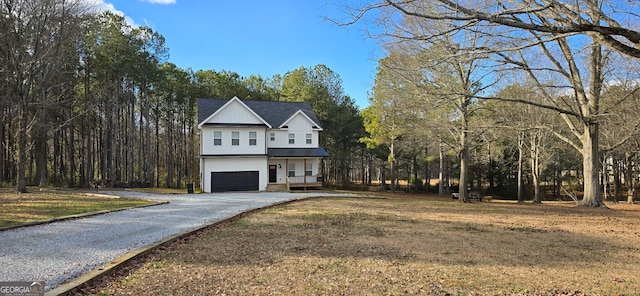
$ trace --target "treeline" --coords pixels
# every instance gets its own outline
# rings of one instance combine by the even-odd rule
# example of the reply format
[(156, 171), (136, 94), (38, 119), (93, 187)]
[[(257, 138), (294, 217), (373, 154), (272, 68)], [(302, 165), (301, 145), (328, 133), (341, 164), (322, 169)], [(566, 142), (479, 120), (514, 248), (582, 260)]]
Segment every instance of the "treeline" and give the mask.
[(339, 76), (326, 67), (301, 68), (267, 79), (253, 75), (247, 78), (229, 71), (181, 69), (167, 61), (169, 54), (163, 35), (146, 27), (131, 27), (123, 17), (108, 12), (96, 13), (82, 1), (45, 0), (41, 1), (4, 1), (0, 7), (0, 82), (0, 116), (2, 120), (0, 127), (0, 185), (15, 186), (19, 192), (26, 192), (27, 186), (106, 187), (180, 187), (199, 178), (196, 97), (230, 98), (237, 95), (240, 99), (308, 101), (318, 113), (325, 130), (321, 139), (333, 157), (326, 165), (332, 179), (344, 179), (349, 157), (363, 131), (361, 118), (353, 100), (344, 94)]
[[(438, 159), (439, 192), (443, 195), (454, 177), (462, 201), (469, 201), (468, 189), (483, 190), (524, 201), (527, 195), (537, 202), (541, 202), (546, 187), (554, 194), (568, 196), (585, 206), (604, 206), (603, 196), (627, 194), (628, 202), (633, 202), (638, 188), (640, 139), (638, 132), (640, 126), (639, 61), (637, 51), (617, 30), (637, 35), (632, 26), (620, 25), (636, 22), (638, 6), (628, 4), (622, 12), (605, 0), (600, 6), (569, 1), (544, 1), (533, 3), (511, 3), (505, 7), (501, 1), (488, 3), (437, 1), (417, 2), (383, 1), (360, 8), (356, 6), (347, 9), (354, 18), (345, 23), (370, 21), (374, 24), (383, 24), (378, 35), (388, 54), (380, 62), (369, 106), (362, 112), (368, 136), (362, 139), (389, 167), (392, 191), (397, 176), (407, 178), (406, 173), (396, 170), (413, 161)], [(603, 30), (592, 31), (592, 26)]]

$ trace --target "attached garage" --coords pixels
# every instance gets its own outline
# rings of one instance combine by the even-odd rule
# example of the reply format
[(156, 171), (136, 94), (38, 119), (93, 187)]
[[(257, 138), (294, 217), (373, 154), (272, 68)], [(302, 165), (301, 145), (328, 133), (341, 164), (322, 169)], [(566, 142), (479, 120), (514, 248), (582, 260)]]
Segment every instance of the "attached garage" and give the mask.
[(232, 157), (208, 156), (201, 158), (201, 172), (202, 170), (201, 180), (202, 192), (210, 193), (215, 192), (240, 191), (265, 191), (268, 183), (268, 170), (267, 157), (263, 156), (241, 157), (243, 158)]
[(211, 192), (243, 191), (258, 191), (260, 182), (259, 177), (259, 171), (236, 171), (232, 172), (211, 172)]

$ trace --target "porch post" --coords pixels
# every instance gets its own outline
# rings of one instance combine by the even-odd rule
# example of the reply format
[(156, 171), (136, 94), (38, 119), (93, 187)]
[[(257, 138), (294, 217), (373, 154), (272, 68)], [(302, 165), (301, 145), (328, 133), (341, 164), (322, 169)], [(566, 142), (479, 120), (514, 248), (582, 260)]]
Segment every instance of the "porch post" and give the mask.
[(306, 183), (306, 166), (307, 160), (305, 157), (304, 162), (304, 167), (303, 165), (304, 170), (303, 175), (304, 183), (306, 186), (307, 181)]
[(285, 159), (285, 183), (288, 191), (289, 189), (290, 191), (290, 183), (288, 175), (288, 159), (289, 158)]

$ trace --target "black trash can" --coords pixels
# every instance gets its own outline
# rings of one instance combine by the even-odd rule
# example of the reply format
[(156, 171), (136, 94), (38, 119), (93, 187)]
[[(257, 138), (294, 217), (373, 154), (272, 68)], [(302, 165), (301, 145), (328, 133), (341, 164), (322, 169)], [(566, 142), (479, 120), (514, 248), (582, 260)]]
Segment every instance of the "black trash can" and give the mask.
[(186, 184), (187, 188), (187, 192), (190, 194), (193, 194), (194, 192), (194, 183), (188, 183)]

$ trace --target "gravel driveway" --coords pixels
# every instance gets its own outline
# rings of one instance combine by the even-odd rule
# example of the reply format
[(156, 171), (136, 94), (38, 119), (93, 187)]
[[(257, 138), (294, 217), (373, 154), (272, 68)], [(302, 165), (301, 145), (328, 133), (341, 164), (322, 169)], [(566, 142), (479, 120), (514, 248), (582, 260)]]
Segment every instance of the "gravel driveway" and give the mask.
[(322, 193), (294, 193), (278, 192), (158, 195), (124, 191), (99, 193), (131, 197), (147, 198), (170, 201), (168, 204), (122, 211), (74, 220), (69, 220), (36, 226), (19, 228), (0, 232), (0, 281), (45, 281), (47, 291), (61, 283), (79, 276), (130, 251), (162, 240), (173, 235), (200, 227), (252, 209), (259, 208), (282, 202), (316, 196), (337, 195)]

